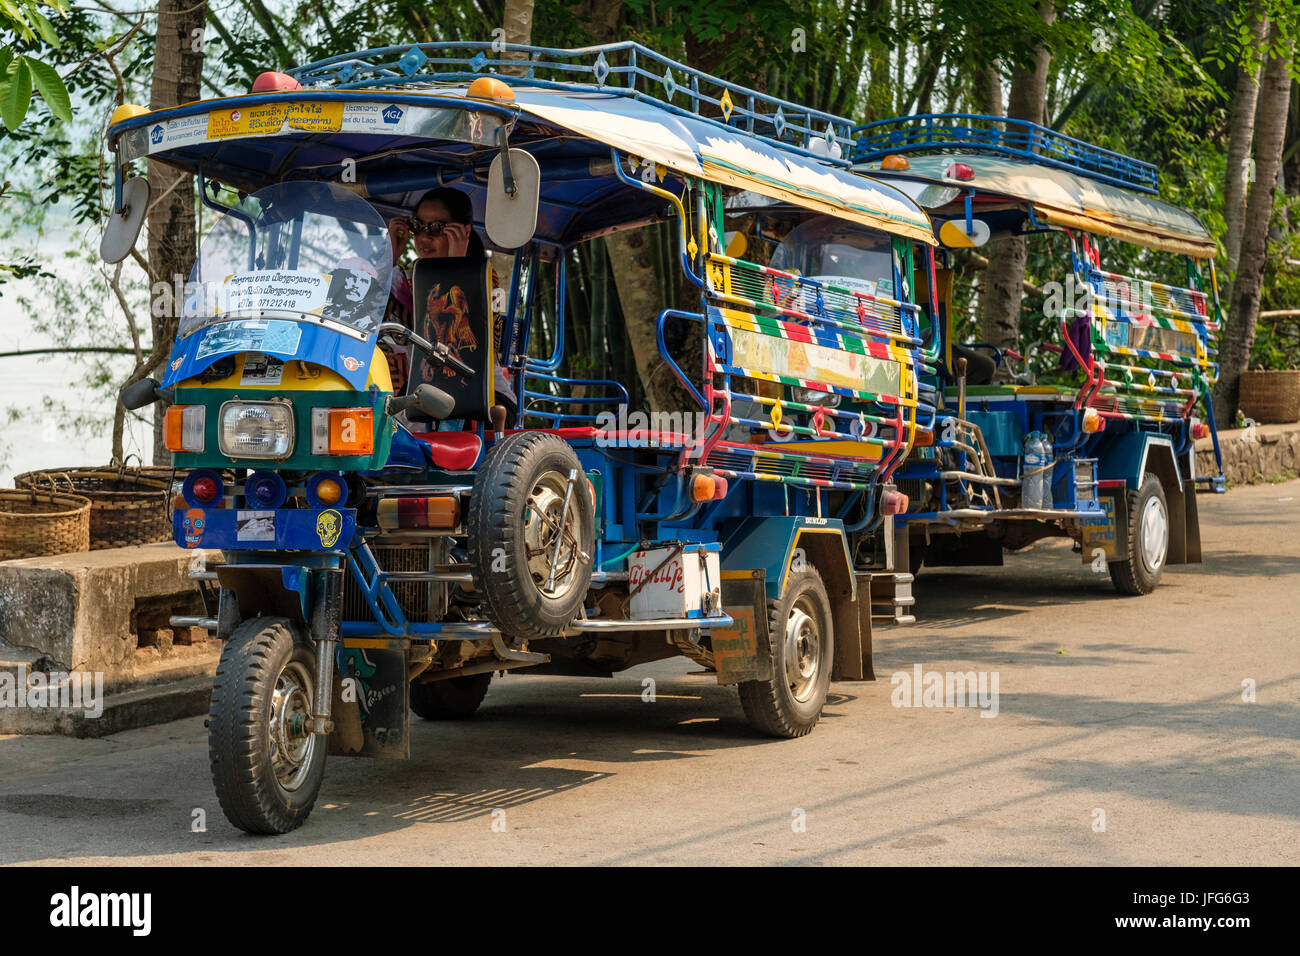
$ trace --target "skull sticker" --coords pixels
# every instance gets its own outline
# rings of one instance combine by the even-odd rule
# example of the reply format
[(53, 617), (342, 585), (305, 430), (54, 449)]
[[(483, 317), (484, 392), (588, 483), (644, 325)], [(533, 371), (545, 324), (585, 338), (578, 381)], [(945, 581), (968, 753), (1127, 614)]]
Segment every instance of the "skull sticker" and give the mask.
[(192, 508), (187, 510), (183, 519), (183, 530), (186, 548), (193, 548), (201, 545), (205, 524), (205, 513), (203, 509)]
[(338, 511), (332, 509), (324, 511), (318, 516), (316, 524), (316, 531), (322, 547), (327, 548), (332, 548), (338, 539), (342, 529), (342, 517)]

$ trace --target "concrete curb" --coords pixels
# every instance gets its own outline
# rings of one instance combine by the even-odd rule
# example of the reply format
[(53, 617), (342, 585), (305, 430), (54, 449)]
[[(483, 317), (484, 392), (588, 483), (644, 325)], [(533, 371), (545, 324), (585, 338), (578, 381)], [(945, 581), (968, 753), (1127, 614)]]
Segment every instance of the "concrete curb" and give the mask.
[(201, 675), (180, 680), (148, 685), (104, 695), (102, 715), (95, 717), (86, 716), (83, 712), (43, 708), (27, 708), (8, 710), (5, 715), (4, 734), (59, 735), (83, 738), (99, 738), (127, 730), (164, 723), (208, 712), (213, 679), (211, 675)]

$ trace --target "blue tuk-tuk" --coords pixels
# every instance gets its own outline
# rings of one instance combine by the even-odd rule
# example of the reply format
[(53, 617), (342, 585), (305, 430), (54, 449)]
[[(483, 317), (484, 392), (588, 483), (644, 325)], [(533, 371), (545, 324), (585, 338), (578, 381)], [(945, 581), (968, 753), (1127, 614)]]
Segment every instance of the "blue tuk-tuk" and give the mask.
[[(177, 544), (221, 551), (219, 614), (207, 623), (224, 643), (209, 714), (213, 782), (228, 819), (251, 833), (284, 833), (305, 821), (320, 790), (326, 753), (407, 757), (410, 713), (436, 720), (473, 714), (495, 673), (514, 668), (599, 676), (683, 654), (737, 688), (747, 717), (763, 733), (786, 738), (808, 733), (820, 716), (831, 678), (870, 679), (870, 559), (857, 548), (905, 504), (891, 479), (936, 412), (919, 388), (937, 354), (923, 345), (913, 277), (936, 243), (927, 213), (901, 190), (850, 171), (850, 122), (737, 86), (629, 43), (576, 51), (440, 42), (369, 50), (258, 77), (250, 93), (155, 111), (120, 106), (107, 132), (116, 160), (116, 212), (105, 249), (123, 255), (148, 187), (128, 176), (133, 162), (160, 162), (195, 174), (202, 202), (221, 216), (206, 234), (178, 312), (178, 336), (164, 375), (124, 391), (129, 407), (164, 402), (166, 443), (188, 475), (174, 509)], [(574, 250), (597, 237), (665, 222), (690, 301), (662, 303), (657, 314), (627, 316), (654, 329), (658, 362), (689, 400), (684, 408), (631, 409), (629, 382), (571, 372), (572, 303), (565, 301)], [(418, 213), (430, 188), (453, 188), (468, 197), (480, 254), (418, 258), (404, 271), (389, 231)], [(403, 280), (411, 286), (408, 317), (392, 306)], [(432, 234), (453, 224), (419, 221)]]
[[(1074, 538), (1085, 563), (1108, 573), (1120, 594), (1147, 594), (1156, 586), (1166, 565), (1201, 562), (1197, 493), (1225, 490), (1210, 392), (1217, 377), (1216, 342), (1222, 320), (1213, 265), (1215, 242), (1198, 218), (1157, 198), (1158, 175), (1153, 166), (1030, 123), (982, 115), (936, 114), (889, 119), (856, 127), (855, 170), (893, 183), (929, 210), (942, 249), (927, 285), (926, 341), (937, 353), (936, 373), (920, 386), (940, 407), (936, 429), (894, 474), (899, 487), (909, 494), (909, 508), (894, 520), (913, 572), (923, 565), (1001, 565), (1004, 553), (1056, 534)], [(1059, 280), (1040, 290), (1043, 322), (1022, 324), (1042, 338), (1010, 348), (960, 340), (954, 277), (960, 259), (987, 243), (1032, 236), (1055, 247), (1063, 262)], [(1197, 475), (1194, 441), (1211, 436), (1219, 473)], [(1131, 260), (1160, 278), (1145, 278), (1108, 267), (1103, 253), (1127, 251)]]

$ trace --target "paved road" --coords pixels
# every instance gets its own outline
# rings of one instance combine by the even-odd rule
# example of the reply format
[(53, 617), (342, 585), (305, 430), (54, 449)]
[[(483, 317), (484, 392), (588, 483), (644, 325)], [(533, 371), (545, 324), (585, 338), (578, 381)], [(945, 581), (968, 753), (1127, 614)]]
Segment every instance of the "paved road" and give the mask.
[[(97, 740), (0, 737), (0, 861), (7, 863), (382, 863), (1139, 864), (1300, 864), (1300, 627), (1300, 482), (1244, 488), (1202, 503), (1205, 565), (1171, 570), (1154, 596), (1124, 600), (1057, 541), (1009, 559), (1008, 568), (922, 572), (917, 626), (876, 633), (877, 683), (838, 683), (822, 724), (802, 741), (767, 741), (749, 733), (733, 690), (712, 686), (685, 661), (649, 666), (606, 681), (512, 675), (495, 683), (477, 719), (457, 725), (419, 723), (411, 762), (332, 760), (316, 811), (301, 831), (279, 838), (250, 838), (226, 824), (211, 790), (201, 717)], [(919, 665), (926, 671), (983, 671), (999, 675), (999, 714), (990, 720), (968, 707), (892, 707), (890, 675)], [(657, 679), (657, 701), (640, 700), (645, 675)], [(191, 832), (195, 809), (206, 812), (206, 832)], [(1255, 702), (1242, 700), (1245, 680), (1254, 681)]]

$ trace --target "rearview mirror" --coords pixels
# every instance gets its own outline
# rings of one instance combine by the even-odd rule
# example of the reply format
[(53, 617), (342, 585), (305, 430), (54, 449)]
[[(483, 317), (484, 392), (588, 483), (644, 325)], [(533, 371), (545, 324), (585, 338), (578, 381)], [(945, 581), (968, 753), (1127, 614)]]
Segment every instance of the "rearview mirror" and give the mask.
[(540, 192), (540, 168), (536, 159), (528, 151), (512, 148), (501, 153), (493, 160), (489, 172), (484, 220), (484, 226), (489, 238), (495, 246), (504, 249), (515, 249), (527, 243), (535, 233)]
[(101, 238), (100, 253), (102, 261), (111, 264), (121, 262), (133, 249), (142, 228), (150, 199), (150, 191), (146, 178), (135, 178), (124, 181), (121, 191), (121, 208), (111, 213)]

